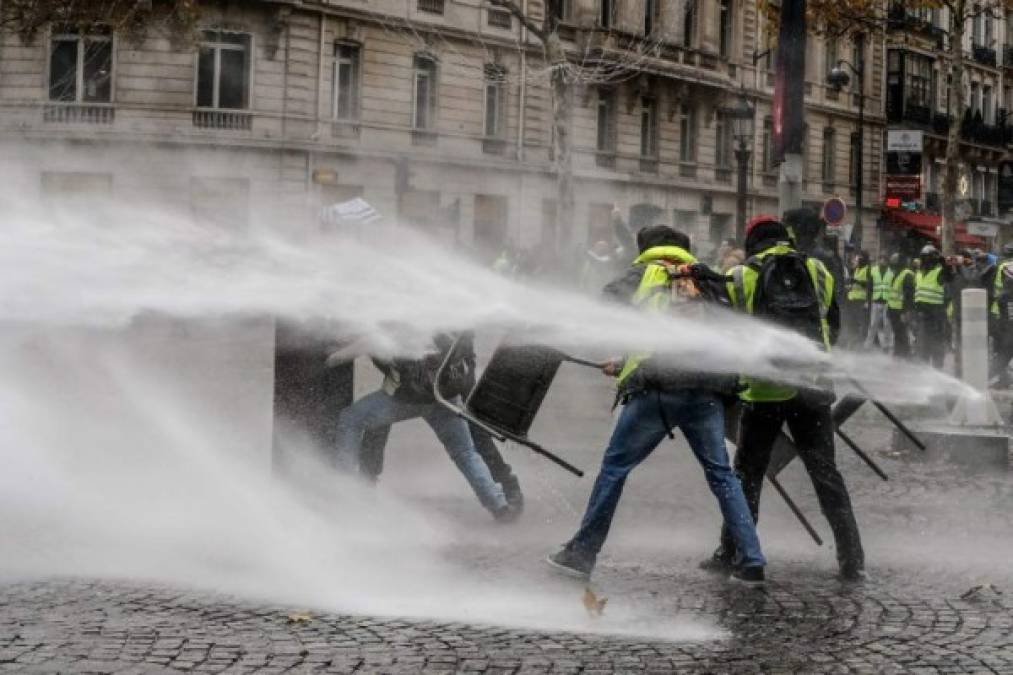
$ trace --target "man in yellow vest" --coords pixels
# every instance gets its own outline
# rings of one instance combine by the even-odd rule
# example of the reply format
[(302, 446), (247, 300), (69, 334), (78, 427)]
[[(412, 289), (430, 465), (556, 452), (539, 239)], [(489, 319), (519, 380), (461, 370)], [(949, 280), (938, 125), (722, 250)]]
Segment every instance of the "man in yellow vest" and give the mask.
[(995, 359), (993, 365), (993, 370), (998, 376), (997, 387), (1007, 389), (1010, 385), (1009, 363), (1013, 355), (1013, 243), (1003, 246), (1002, 252), (1004, 260), (997, 266), (992, 287), (991, 324), (994, 328)]
[(881, 254), (876, 263), (868, 268), (868, 274), (870, 305), (870, 313), (869, 326), (865, 340), (864, 346), (867, 350), (871, 349), (877, 341), (880, 349), (886, 350), (890, 349), (893, 339), (892, 330), (887, 314), (890, 291), (894, 275), (888, 264), (888, 260), (885, 254)]
[(869, 257), (867, 252), (862, 251), (857, 254), (848, 283), (848, 291), (845, 304), (844, 347), (857, 347), (865, 339), (869, 317)]
[[(765, 563), (753, 520), (740, 483), (730, 465), (724, 434), (724, 404), (722, 397), (737, 390), (735, 378), (694, 371), (691, 366), (673, 364), (662, 355), (647, 354), (609, 363), (605, 374), (618, 375), (618, 390), (623, 409), (607, 448), (579, 530), (561, 550), (549, 556), (547, 562), (560, 572), (583, 579), (590, 578), (597, 556), (605, 542), (627, 478), (630, 472), (650, 455), (673, 429), (679, 426), (702, 467), (706, 479), (719, 504), (727, 528), (739, 554), (731, 573), (733, 579), (748, 585), (763, 584)], [(663, 224), (643, 229), (636, 237), (640, 255), (628, 273), (605, 288), (606, 298), (637, 306), (644, 310), (678, 317), (679, 306), (673, 296), (671, 269), (697, 263), (689, 251), (689, 237)]]
[[(848, 490), (836, 465), (833, 422), (831, 409), (832, 393), (815, 390), (800, 390), (784, 383), (746, 379), (747, 389), (741, 393), (742, 410), (735, 464), (754, 518), (758, 518), (760, 494), (775, 441), (786, 424), (812, 482), (822, 510), (834, 534), (841, 579), (850, 582), (865, 579), (864, 553)], [(750, 222), (746, 238), (747, 263), (732, 270), (729, 292), (733, 305), (741, 311), (804, 334), (828, 349), (836, 341), (840, 327), (840, 314), (833, 290), (833, 278), (823, 263), (797, 252), (785, 226), (771, 215)], [(727, 563), (735, 545), (726, 529), (722, 534), (720, 548), (700, 566), (708, 570), (718, 570)]]
[(893, 253), (889, 260), (892, 277), (888, 301), (889, 317), (893, 332), (894, 342), (893, 356), (900, 358), (908, 358), (911, 352), (910, 339), (911, 312), (914, 306), (915, 284), (915, 274), (906, 264), (906, 259), (899, 253)]
[(953, 278), (953, 271), (946, 266), (937, 248), (927, 244), (920, 252), (920, 268), (915, 277), (915, 303), (917, 352), (918, 358), (940, 369), (944, 366), (947, 347), (947, 335), (946, 286)]

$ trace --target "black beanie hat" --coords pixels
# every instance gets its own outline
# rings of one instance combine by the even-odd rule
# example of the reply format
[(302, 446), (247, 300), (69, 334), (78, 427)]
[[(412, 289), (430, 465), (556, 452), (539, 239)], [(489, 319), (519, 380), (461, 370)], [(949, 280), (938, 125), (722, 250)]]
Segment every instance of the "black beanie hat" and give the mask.
[(690, 238), (685, 234), (667, 225), (653, 225), (641, 229), (637, 234), (637, 245), (640, 253), (657, 246), (676, 246), (688, 251), (690, 250)]
[(746, 256), (753, 256), (762, 251), (766, 242), (786, 241), (790, 241), (791, 237), (785, 225), (778, 221), (771, 220), (761, 222), (754, 226), (747, 235), (745, 243)]

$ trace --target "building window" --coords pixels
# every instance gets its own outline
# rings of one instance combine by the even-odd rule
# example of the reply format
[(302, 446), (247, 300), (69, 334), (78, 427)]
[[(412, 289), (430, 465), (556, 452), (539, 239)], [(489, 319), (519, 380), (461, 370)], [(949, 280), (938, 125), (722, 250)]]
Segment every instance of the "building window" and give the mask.
[(719, 5), (719, 53), (722, 58), (729, 58), (731, 54), (733, 34), (733, 17), (732, 13), (731, 0), (720, 0)]
[(660, 4), (661, 0), (645, 0), (644, 33), (647, 37), (653, 36), (660, 24)]
[(655, 159), (658, 155), (658, 135), (657, 112), (657, 101), (649, 97), (641, 97), (641, 157)]
[(87, 33), (70, 30), (56, 33), (52, 36), (50, 50), (49, 97), (51, 101), (85, 103), (109, 103), (112, 99), (112, 37), (109, 31), (93, 30)]
[(821, 175), (825, 190), (832, 190), (835, 182), (835, 165), (836, 161), (835, 138), (835, 129), (828, 127), (823, 130), (823, 143), (822, 166)]
[(839, 45), (837, 37), (826, 36), (825, 41), (825, 49), (826, 69), (828, 75), (836, 66), (840, 60), (839, 51)]
[(611, 89), (600, 89), (598, 93), (597, 124), (597, 150), (601, 153), (614, 153), (616, 148), (616, 117), (617, 97), (615, 91)]
[(993, 88), (985, 84), (982, 88), (982, 113), (984, 124), (993, 124), (993, 112), (994, 108), (993, 95)]
[(615, 21), (616, 0), (599, 0), (599, 25), (604, 28), (610, 28), (614, 25)]
[(223, 109), (245, 109), (249, 107), (250, 80), (250, 34), (220, 31), (204, 31), (199, 51), (197, 82), (197, 107)]
[(573, 15), (573, 0), (549, 0), (549, 12), (551, 17), (557, 22), (562, 22), (571, 20)]
[(437, 85), (436, 72), (436, 62), (433, 58), (426, 56), (416, 56), (414, 60), (414, 93), (413, 128), (417, 130), (431, 130), (435, 127), (436, 109), (436, 89)]
[(775, 171), (773, 133), (773, 123), (772, 118), (767, 117), (764, 121), (762, 140), (762, 171), (765, 173), (771, 173)]
[(680, 161), (686, 163), (691, 163), (696, 161), (696, 152), (697, 144), (696, 111), (690, 104), (681, 104), (679, 116), (680, 132)]
[(417, 8), (420, 11), (443, 15), (444, 11), (444, 0), (418, 0)]
[(485, 104), (484, 135), (489, 138), (502, 138), (504, 131), (504, 103), (506, 72), (504, 67), (494, 64), (487, 64), (485, 68)]
[(488, 9), (488, 18), (487, 16), (488, 25), (499, 28), (510, 29), (512, 28), (512, 15), (509, 10), (493, 8)]
[(696, 42), (697, 14), (697, 0), (685, 0), (683, 20), (683, 25), (682, 46), (686, 48), (691, 48), (695, 46)]
[(716, 119), (715, 126), (715, 167), (725, 169), (732, 167), (733, 146), (732, 128), (732, 122), (731, 117), (727, 114), (719, 113)]
[(336, 43), (334, 47), (333, 66), (333, 99), (332, 103), (333, 119), (341, 121), (351, 121), (359, 119), (360, 56), (360, 47), (354, 44), (342, 43)]
[(914, 54), (907, 54), (907, 72), (905, 78), (907, 86), (906, 104), (927, 108), (931, 108), (932, 92), (932, 59)]
[(852, 132), (850, 136), (849, 171), (849, 184), (854, 192), (857, 188), (859, 173), (859, 159), (862, 149), (860, 142), (862, 136), (857, 132)]
[[(864, 54), (861, 48), (859, 40), (852, 40), (851, 63), (857, 68), (861, 68), (864, 61)], [(864, 85), (863, 78), (856, 73), (853, 73), (852, 84), (852, 88), (855, 93), (859, 93), (864, 92)]]

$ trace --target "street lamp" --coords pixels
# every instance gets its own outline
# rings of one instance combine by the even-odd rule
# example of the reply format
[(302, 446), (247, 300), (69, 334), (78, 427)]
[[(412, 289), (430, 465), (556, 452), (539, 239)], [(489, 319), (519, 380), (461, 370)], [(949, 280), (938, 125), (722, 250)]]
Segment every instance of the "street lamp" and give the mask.
[(846, 67), (858, 78), (859, 85), (858, 138), (858, 148), (855, 161), (856, 179), (856, 207), (855, 226), (850, 238), (852, 243), (861, 248), (862, 240), (862, 226), (864, 167), (864, 118), (865, 98), (864, 87), (865, 77), (864, 34), (856, 34), (854, 38), (857, 55), (857, 65), (841, 59), (833, 69), (828, 73), (827, 80), (828, 84), (836, 91), (848, 86), (851, 79)]
[(732, 135), (736, 142), (735, 154), (738, 164), (737, 202), (736, 217), (736, 238), (740, 244), (744, 243), (748, 183), (749, 163), (755, 132), (755, 109), (751, 104), (744, 90), (740, 93), (734, 106), (730, 107), (726, 112), (732, 123)]

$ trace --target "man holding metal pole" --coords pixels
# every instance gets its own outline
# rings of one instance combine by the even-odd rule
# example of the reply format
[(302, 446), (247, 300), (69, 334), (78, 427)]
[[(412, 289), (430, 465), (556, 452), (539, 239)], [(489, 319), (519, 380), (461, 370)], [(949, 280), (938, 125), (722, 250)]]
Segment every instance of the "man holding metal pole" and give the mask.
[[(724, 435), (724, 396), (736, 390), (735, 379), (698, 371), (669, 362), (664, 355), (642, 354), (611, 363), (605, 368), (606, 374), (617, 375), (618, 392), (623, 408), (606, 451), (582, 521), (576, 534), (558, 552), (548, 556), (547, 563), (568, 575), (588, 579), (607, 537), (628, 475), (678, 427), (686, 438), (721, 509), (729, 538), (737, 554), (727, 565), (733, 579), (749, 585), (763, 584), (765, 561), (741, 485), (730, 465)], [(697, 263), (690, 253), (688, 236), (660, 224), (641, 231), (637, 236), (640, 254), (629, 273), (606, 287), (606, 296), (632, 304), (650, 312), (689, 316), (697, 305), (691, 300), (684, 302), (672, 270)]]
[[(754, 518), (758, 518), (760, 493), (773, 447), (786, 423), (813, 484), (822, 510), (834, 533), (841, 579), (857, 582), (865, 577), (863, 548), (847, 488), (836, 465), (834, 439), (835, 425), (831, 412), (832, 394), (815, 388), (802, 390), (779, 383), (749, 379), (742, 395), (743, 405), (735, 464)], [(729, 291), (734, 306), (742, 311), (806, 335), (829, 349), (836, 340), (840, 327), (840, 313), (833, 291), (833, 278), (822, 263), (797, 252), (785, 226), (773, 216), (759, 216), (748, 223), (746, 243), (747, 262), (733, 270)], [(722, 529), (720, 548), (700, 566), (710, 571), (725, 571), (735, 555), (735, 544), (727, 531)]]

